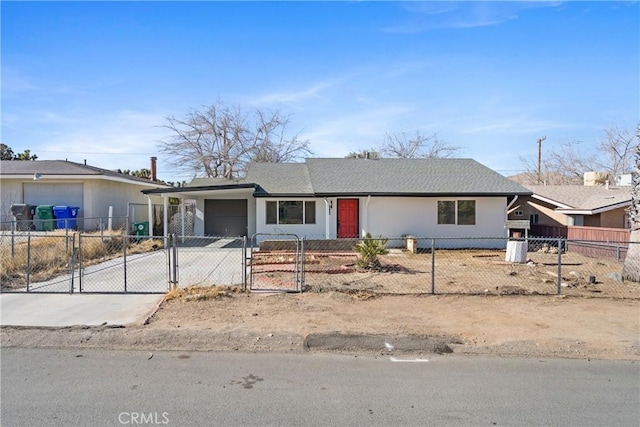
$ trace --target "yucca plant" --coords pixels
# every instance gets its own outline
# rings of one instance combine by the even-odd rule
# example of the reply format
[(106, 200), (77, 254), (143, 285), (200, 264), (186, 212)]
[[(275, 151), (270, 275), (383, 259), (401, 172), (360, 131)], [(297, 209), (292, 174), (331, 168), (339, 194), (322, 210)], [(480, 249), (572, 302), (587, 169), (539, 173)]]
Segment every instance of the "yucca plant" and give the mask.
[(377, 238), (372, 238), (371, 234), (368, 231), (365, 235), (364, 239), (353, 247), (354, 251), (358, 252), (359, 256), (356, 262), (359, 267), (367, 269), (377, 269), (381, 267), (378, 256), (388, 254), (388, 250), (386, 246), (389, 240), (380, 236)]

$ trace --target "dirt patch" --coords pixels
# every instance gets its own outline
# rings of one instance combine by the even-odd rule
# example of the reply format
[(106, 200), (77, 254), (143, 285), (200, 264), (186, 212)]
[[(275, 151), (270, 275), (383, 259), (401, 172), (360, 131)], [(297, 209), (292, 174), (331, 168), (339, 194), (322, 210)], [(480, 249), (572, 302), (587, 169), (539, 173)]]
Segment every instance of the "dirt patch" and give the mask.
[[(387, 255), (379, 256), (380, 266), (374, 269), (359, 268), (356, 263), (357, 255), (353, 252), (305, 253), (304, 290), (313, 292), (350, 291), (368, 291), (385, 294), (428, 294), (434, 291), (439, 294), (540, 295), (557, 295), (559, 286), (561, 294), (575, 296), (596, 296), (640, 299), (640, 284), (621, 281), (623, 263), (612, 259), (593, 258), (574, 253), (529, 252), (526, 263), (505, 262), (505, 250), (437, 250), (433, 256), (430, 252), (415, 253), (394, 249)], [(251, 267), (253, 272), (251, 287), (255, 290), (295, 290), (300, 277), (295, 271), (300, 262), (294, 253), (280, 252), (255, 253)]]
[[(616, 359), (640, 359), (640, 302), (635, 300), (621, 300), (601, 298), (579, 298), (548, 296), (410, 296), (378, 295), (362, 291), (353, 293), (331, 292), (325, 293), (279, 294), (248, 293), (225, 290), (222, 297), (200, 300), (177, 298), (165, 302), (147, 322), (146, 329), (157, 331), (205, 331), (222, 335), (250, 337), (247, 343), (235, 347), (252, 350), (258, 347), (269, 350), (269, 342), (274, 342), (272, 350), (300, 350), (298, 340), (275, 340), (274, 337), (308, 337), (320, 334), (385, 336), (391, 345), (397, 346), (402, 337), (446, 337), (442, 343), (458, 353), (503, 354), (526, 356), (592, 357)], [(386, 354), (381, 344), (379, 349), (370, 349)], [(220, 291), (211, 290), (218, 296)]]
[[(231, 288), (213, 287), (176, 292), (143, 324), (124, 327), (26, 328), (2, 327), (1, 331), (2, 346), (79, 347), (161, 350), (281, 352), (336, 351), (390, 355), (400, 352), (419, 353), (446, 353), (448, 348), (456, 354), (486, 354), (531, 357), (559, 357), (640, 360), (640, 301), (603, 298), (584, 298), (528, 295), (482, 296), (379, 295), (362, 291), (353, 293), (336, 292), (291, 294), (273, 293), (250, 293)], [(385, 343), (393, 347), (390, 352)]]

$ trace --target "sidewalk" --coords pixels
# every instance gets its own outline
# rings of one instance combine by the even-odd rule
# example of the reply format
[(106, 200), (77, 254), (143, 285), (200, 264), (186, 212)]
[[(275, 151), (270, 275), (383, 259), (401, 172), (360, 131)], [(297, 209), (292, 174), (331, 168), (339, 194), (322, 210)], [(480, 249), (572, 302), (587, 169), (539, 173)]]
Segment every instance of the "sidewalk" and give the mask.
[(123, 325), (138, 322), (155, 309), (162, 299), (164, 295), (111, 294), (65, 294), (5, 293), (0, 295), (0, 326), (63, 327), (78, 325), (92, 326), (101, 325)]

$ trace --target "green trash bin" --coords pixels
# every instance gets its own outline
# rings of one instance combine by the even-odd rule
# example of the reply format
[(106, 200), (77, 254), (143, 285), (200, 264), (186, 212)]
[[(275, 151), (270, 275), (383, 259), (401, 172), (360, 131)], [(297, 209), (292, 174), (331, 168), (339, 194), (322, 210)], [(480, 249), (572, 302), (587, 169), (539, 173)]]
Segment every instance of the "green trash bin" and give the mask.
[(52, 205), (38, 205), (36, 208), (36, 212), (39, 220), (38, 223), (38, 230), (43, 231), (51, 231), (55, 229), (55, 224)]
[(145, 237), (149, 236), (149, 222), (147, 221), (142, 221), (138, 222), (134, 222), (133, 224), (134, 230), (134, 235), (140, 237)]

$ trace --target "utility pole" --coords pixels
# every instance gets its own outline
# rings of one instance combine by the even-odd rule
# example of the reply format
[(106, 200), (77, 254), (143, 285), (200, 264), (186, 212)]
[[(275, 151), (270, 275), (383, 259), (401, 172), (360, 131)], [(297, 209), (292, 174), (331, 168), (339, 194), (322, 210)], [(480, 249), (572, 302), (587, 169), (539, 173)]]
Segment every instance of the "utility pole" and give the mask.
[(537, 140), (538, 148), (538, 153), (537, 174), (537, 182), (539, 186), (542, 183), (541, 176), (541, 159), (542, 149), (541, 149), (543, 140), (546, 140), (546, 136), (542, 137)]

